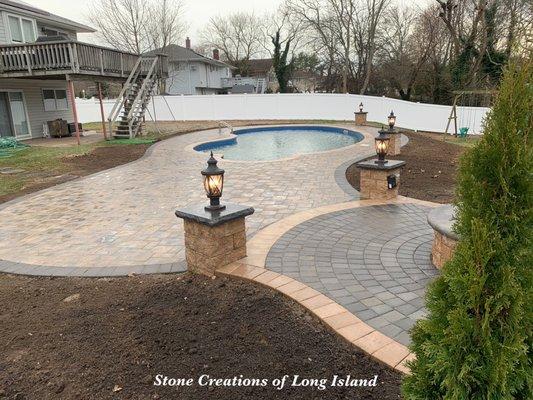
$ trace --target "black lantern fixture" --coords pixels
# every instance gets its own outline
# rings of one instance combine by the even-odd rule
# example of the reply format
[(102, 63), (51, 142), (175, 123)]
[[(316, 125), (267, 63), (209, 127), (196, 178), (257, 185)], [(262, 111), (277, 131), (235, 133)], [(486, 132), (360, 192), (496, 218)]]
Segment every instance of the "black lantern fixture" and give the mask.
[(359, 112), (362, 113), (363, 111), (363, 105), (362, 101), (359, 105)]
[(375, 139), (375, 149), (378, 156), (378, 160), (374, 161), (378, 164), (384, 164), (388, 162), (385, 160), (385, 156), (387, 155), (390, 143), (390, 136), (383, 129), (379, 131), (379, 135)]
[(207, 196), (210, 200), (210, 205), (205, 207), (205, 210), (212, 211), (222, 210), (226, 208), (226, 206), (220, 204), (220, 198), (222, 195), (224, 179), (224, 170), (217, 167), (217, 161), (214, 157), (212, 151), (207, 162), (208, 166), (201, 173), (204, 178), (204, 186)]
[(388, 122), (390, 131), (391, 130), (393, 130), (396, 122), (396, 117), (393, 111), (391, 109), (391, 112), (388, 117)]

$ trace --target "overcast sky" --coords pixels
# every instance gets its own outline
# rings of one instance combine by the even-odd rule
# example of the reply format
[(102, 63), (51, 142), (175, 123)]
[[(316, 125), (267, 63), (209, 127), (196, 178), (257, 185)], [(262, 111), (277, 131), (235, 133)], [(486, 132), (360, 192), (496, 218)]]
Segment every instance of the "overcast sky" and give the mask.
[[(182, 0), (184, 4), (184, 14), (189, 26), (188, 34), (194, 41), (198, 36), (198, 32), (208, 21), (211, 16), (220, 14), (222, 15), (238, 11), (254, 11), (260, 14), (276, 10), (282, 0)], [(64, 17), (80, 22), (90, 24), (86, 17), (94, 0), (21, 0), (40, 8), (41, 8)], [(81, 40), (87, 40), (90, 36), (80, 35)]]
[[(253, 11), (259, 14), (275, 11), (283, 0), (182, 0), (185, 6), (184, 15), (189, 27), (187, 33), (193, 41), (193, 46), (198, 37), (198, 32), (208, 21), (211, 16), (218, 15), (223, 15), (239, 11)], [(41, 8), (64, 17), (83, 23), (90, 24), (86, 17), (88, 13), (93, 0), (21, 0), (40, 8)], [(433, 0), (394, 0), (399, 3), (404, 3), (419, 4), (429, 2)], [(90, 35), (82, 35), (79, 36), (81, 40), (91, 41)]]

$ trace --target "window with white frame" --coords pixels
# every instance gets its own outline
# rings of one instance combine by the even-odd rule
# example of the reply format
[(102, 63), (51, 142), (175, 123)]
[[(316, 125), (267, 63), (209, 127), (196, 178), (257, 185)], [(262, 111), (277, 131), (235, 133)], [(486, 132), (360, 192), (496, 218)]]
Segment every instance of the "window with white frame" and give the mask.
[(44, 107), (45, 111), (49, 111), (66, 110), (68, 109), (67, 95), (66, 90), (62, 89), (43, 89), (43, 93)]
[(35, 42), (36, 38), (36, 33), (35, 20), (29, 19), (15, 15), (7, 15), (10, 36), (10, 40), (15, 43), (24, 43)]

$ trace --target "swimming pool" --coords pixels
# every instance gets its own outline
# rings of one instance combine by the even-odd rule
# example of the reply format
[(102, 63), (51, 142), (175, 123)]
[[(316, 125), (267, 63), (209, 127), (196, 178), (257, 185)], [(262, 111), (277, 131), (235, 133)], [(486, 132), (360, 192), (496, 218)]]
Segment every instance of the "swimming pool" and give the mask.
[(299, 154), (311, 153), (345, 147), (360, 142), (364, 137), (361, 133), (341, 128), (320, 126), (279, 126), (277, 127), (262, 127), (241, 129), (234, 131), (236, 137), (230, 139), (199, 144), (193, 148), (197, 151), (207, 153), (212, 151), (217, 154), (222, 154), (224, 159), (235, 160), (272, 160), (290, 157)]

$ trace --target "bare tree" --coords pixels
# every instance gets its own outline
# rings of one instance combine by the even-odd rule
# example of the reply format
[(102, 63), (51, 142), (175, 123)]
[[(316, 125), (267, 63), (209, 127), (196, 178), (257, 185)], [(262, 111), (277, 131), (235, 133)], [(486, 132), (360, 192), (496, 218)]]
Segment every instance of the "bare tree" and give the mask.
[(150, 5), (150, 19), (147, 25), (147, 29), (152, 49), (163, 49), (169, 45), (180, 42), (184, 34), (187, 27), (183, 18), (183, 4), (181, 0), (160, 0)]
[(147, 2), (142, 0), (97, 0), (93, 3), (89, 18), (94, 26), (97, 28), (99, 37), (109, 45), (115, 48), (124, 50), (139, 54), (149, 49), (149, 42), (147, 28), (149, 21), (149, 6)]
[(238, 12), (225, 17), (220, 16), (212, 17), (209, 22), (208, 26), (201, 32), (201, 36), (205, 44), (220, 49), (224, 59), (237, 68), (238, 73), (246, 73), (248, 60), (261, 54), (264, 53), (266, 37), (263, 27), (263, 20), (252, 13)]
[(427, 62), (438, 38), (437, 32), (439, 23), (434, 24), (434, 19), (428, 24), (427, 15), (412, 8), (394, 6), (385, 13), (384, 23), (385, 27), (382, 48), (379, 55), (384, 64), (383, 69), (385, 75), (398, 92), (402, 100), (410, 100), (413, 88), (422, 69)]
[(88, 16), (92, 23), (97, 28), (99, 37), (107, 44), (115, 48), (140, 54), (146, 51), (164, 47), (178, 40), (182, 35), (185, 27), (182, 17), (182, 0), (95, 0)]
[(376, 52), (376, 38), (378, 31), (378, 27), (383, 15), (385, 8), (388, 4), (390, 0), (366, 0), (367, 12), (365, 16), (367, 28), (366, 53), (365, 77), (359, 94), (365, 94), (368, 88), (372, 71), (373, 58)]

